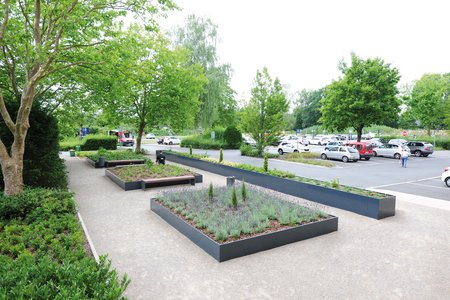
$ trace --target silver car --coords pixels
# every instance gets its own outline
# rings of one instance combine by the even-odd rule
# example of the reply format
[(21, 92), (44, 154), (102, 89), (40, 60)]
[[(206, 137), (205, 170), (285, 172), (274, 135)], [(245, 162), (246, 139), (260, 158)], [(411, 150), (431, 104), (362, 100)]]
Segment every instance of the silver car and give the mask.
[(401, 157), (401, 153), (402, 149), (406, 149), (410, 154), (410, 152), (409, 148), (405, 145), (391, 144), (385, 144), (377, 147), (373, 149), (373, 153), (375, 157), (378, 156), (392, 157), (396, 159), (400, 159)]
[(357, 162), (360, 158), (359, 152), (355, 149), (351, 147), (341, 146), (335, 146), (331, 147), (326, 150), (322, 151), (321, 156), (322, 159), (334, 159), (341, 160), (344, 162), (353, 161)]

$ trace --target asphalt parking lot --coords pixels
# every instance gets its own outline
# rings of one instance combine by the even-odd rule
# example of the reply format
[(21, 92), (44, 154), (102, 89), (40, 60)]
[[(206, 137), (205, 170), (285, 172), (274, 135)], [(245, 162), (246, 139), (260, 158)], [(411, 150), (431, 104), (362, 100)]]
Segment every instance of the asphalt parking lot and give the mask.
[[(446, 187), (445, 183), (441, 181), (441, 175), (444, 169), (450, 165), (450, 151), (437, 151), (428, 157), (418, 157), (412, 156), (409, 158), (407, 168), (401, 168), (398, 160), (392, 158), (376, 157), (372, 158), (368, 161), (362, 160), (355, 163), (345, 163), (338, 161), (334, 161), (337, 167), (331, 168), (301, 164), (274, 159), (270, 160), (269, 167), (276, 169), (288, 171), (295, 173), (296, 175), (326, 181), (330, 181), (337, 178), (341, 184), (358, 187), (396, 191), (404, 193), (450, 201), (450, 188)], [(239, 150), (224, 150), (224, 159), (229, 161), (242, 162), (258, 166), (263, 166), (263, 160), (259, 158), (244, 157), (240, 156)], [(181, 148), (178, 146), (143, 145), (143, 148), (152, 151), (159, 149), (167, 149), (172, 148), (177, 151), (187, 152), (188, 148)], [(215, 150), (194, 150), (194, 153), (203, 154), (207, 153), (211, 157), (219, 158), (219, 151)], [(319, 146), (311, 146), (311, 151), (320, 152), (323, 147)]]

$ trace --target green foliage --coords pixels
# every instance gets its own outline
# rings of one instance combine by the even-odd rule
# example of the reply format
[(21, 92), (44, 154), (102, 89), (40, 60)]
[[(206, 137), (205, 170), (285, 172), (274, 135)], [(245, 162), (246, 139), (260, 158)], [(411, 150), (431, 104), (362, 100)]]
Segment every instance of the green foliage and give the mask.
[(219, 162), (220, 164), (223, 160), (223, 150), (224, 149), (220, 148), (219, 158)]
[(103, 135), (88, 135), (84, 137), (82, 141), (81, 148), (84, 151), (93, 150), (97, 150), (101, 147), (108, 150), (115, 150), (117, 147), (117, 137), (113, 136)]
[(149, 165), (134, 165), (117, 168), (109, 169), (122, 180), (126, 182), (130, 182), (148, 178), (155, 178), (174, 177), (188, 175), (194, 175), (193, 171), (174, 165)]
[[(24, 169), (23, 174), (24, 184), (30, 186), (56, 188), (66, 189), (68, 184), (64, 162), (59, 156), (59, 145), (58, 147), (59, 134), (56, 119), (51, 115), (37, 103), (32, 108), (29, 121), (32, 125), (28, 130), (27, 136), (25, 140)], [(14, 139), (10, 131), (4, 126), (0, 126), (0, 138), (9, 150), (12, 146)], [(16, 103), (8, 105), (10, 113), (16, 115), (18, 107)], [(0, 168), (0, 190), (4, 185), (2, 173)]]
[(107, 160), (122, 160), (141, 159), (151, 161), (144, 155), (133, 152), (131, 149), (123, 150), (118, 150), (110, 151), (104, 149), (104, 148), (100, 148), (96, 153), (91, 153), (86, 156), (95, 161), (98, 161), (100, 156), (102, 156)]
[(420, 122), (420, 126), (429, 129), (440, 128), (444, 128), (445, 119), (449, 112), (447, 109), (449, 104), (448, 103), (450, 92), (450, 73), (445, 75), (437, 74), (424, 74), (421, 79), (416, 82), (412, 90), (411, 96), (408, 104), (411, 109), (411, 114)]
[(231, 203), (234, 208), (237, 209), (238, 202), (237, 197), (236, 188), (233, 186), (231, 198)]
[(80, 146), (82, 144), (82, 140), (81, 139), (77, 137), (72, 137), (74, 138), (66, 138), (63, 140), (59, 142), (59, 149), (62, 151), (67, 151), (75, 149), (76, 146)]
[(269, 158), (279, 158), (279, 155), (277, 154), (265, 153), (260, 154), (257, 149), (252, 147), (252, 146), (244, 144), (242, 144), (240, 148), (241, 157), (242, 156), (259, 157), (263, 158), (262, 157), (266, 156)]
[(208, 189), (208, 196), (210, 201), (212, 201), (214, 196), (213, 186), (211, 182)]
[(321, 100), (322, 104), (321, 112), (322, 116), (320, 120), (327, 129), (342, 131), (351, 126), (356, 132), (360, 141), (363, 128), (373, 124), (383, 124), (389, 121), (396, 120), (398, 116), (400, 101), (397, 96), (398, 92), (396, 86), (400, 78), (398, 70), (385, 63), (379, 58), (364, 60), (352, 53), (351, 62), (351, 67), (341, 62), (340, 69), (344, 76), (331, 84), (326, 89), (325, 98)]
[(247, 197), (247, 193), (245, 183), (244, 177), (242, 180), (241, 194), (243, 202), (244, 201), (246, 201)]
[(241, 126), (244, 132), (248, 132), (257, 143), (257, 149), (259, 153), (263, 152), (264, 147), (277, 140), (285, 126), (283, 116), (288, 110), (288, 101), (282, 87), (280, 81), (276, 78), (273, 82), (266, 67), (261, 71), (257, 71), (254, 87), (252, 89), (252, 97), (248, 106), (244, 108), (241, 118)]
[(266, 154), (264, 157), (264, 163), (263, 168), (265, 172), (268, 172), (268, 158)]
[(320, 109), (322, 105), (320, 101), (324, 96), (325, 88), (317, 90), (303, 90), (298, 94), (297, 105), (294, 111), (295, 119), (295, 129), (304, 128), (311, 127), (309, 126), (317, 125), (321, 116)]
[(234, 126), (230, 126), (226, 128), (226, 129), (223, 136), (224, 136), (225, 142), (231, 147), (229, 148), (235, 149), (239, 148), (242, 142), (242, 135), (240, 131)]
[(280, 156), (280, 159), (295, 162), (313, 165), (317, 165), (327, 167), (334, 167), (337, 165), (336, 164), (330, 161), (325, 161), (321, 159), (320, 158), (320, 153), (312, 152), (300, 152), (298, 153), (290, 153)]
[(148, 168), (152, 168), (154, 165), (152, 161), (153, 160), (147, 159), (146, 161), (146, 165)]
[(192, 155), (193, 154), (192, 151), (192, 145), (189, 145), (189, 154)]
[(339, 180), (340, 179), (336, 178), (332, 180), (331, 179), (330, 185), (332, 188), (337, 189), (340, 187)]
[(63, 191), (42, 189), (25, 189), (23, 193), (17, 196), (5, 197), (0, 194), (0, 294), (7, 299), (114, 299), (120, 298), (130, 281), (124, 276), (120, 281), (115, 270), (111, 270), (111, 264), (102, 256), (98, 265), (93, 258), (86, 255), (85, 248), (85, 238), (76, 215), (76, 204), (71, 193)]
[(211, 149), (218, 150), (221, 148), (226, 149), (230, 149), (224, 140), (216, 138), (213, 142), (209, 135), (203, 134), (205, 135), (201, 135), (189, 136), (183, 138), (180, 144), (181, 147), (185, 147), (192, 146), (193, 148), (200, 149)]

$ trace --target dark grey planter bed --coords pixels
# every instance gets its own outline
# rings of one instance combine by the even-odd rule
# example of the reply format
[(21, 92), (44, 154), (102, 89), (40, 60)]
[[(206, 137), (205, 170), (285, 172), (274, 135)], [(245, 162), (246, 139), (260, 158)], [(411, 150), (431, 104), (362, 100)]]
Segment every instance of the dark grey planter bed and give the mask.
[(164, 152), (167, 160), (224, 176), (233, 176), (239, 180), (245, 179), (246, 182), (315, 202), (353, 212), (362, 215), (376, 219), (381, 219), (395, 215), (396, 196), (386, 195), (386, 197), (381, 199), (347, 192), (334, 189), (301, 182), (246, 170), (187, 157), (174, 154), (168, 152)]
[(157, 214), (168, 223), (206, 252), (220, 262), (239, 257), (267, 250), (295, 242), (311, 238), (332, 232), (338, 230), (338, 217), (332, 216), (328, 219), (314, 222), (270, 233), (265, 233), (252, 237), (221, 244), (215, 241), (201, 231), (179, 217), (167, 208), (158, 203), (153, 197), (150, 201), (150, 209)]
[(165, 180), (162, 178), (157, 180), (153, 182), (142, 180), (129, 182), (125, 182), (113, 173), (108, 169), (105, 170), (105, 175), (111, 179), (115, 183), (119, 186), (126, 191), (130, 190), (141, 189), (145, 190), (146, 188), (183, 184), (192, 184), (199, 183), (203, 182), (203, 177), (201, 174), (195, 173), (192, 179), (182, 176), (178, 178), (170, 177)]
[(103, 165), (102, 165), (97, 161), (95, 161), (87, 157), (87, 162), (91, 165), (96, 168), (113, 167), (123, 165), (124, 165), (144, 164), (146, 160), (142, 159), (120, 160), (105, 160), (105, 164)]

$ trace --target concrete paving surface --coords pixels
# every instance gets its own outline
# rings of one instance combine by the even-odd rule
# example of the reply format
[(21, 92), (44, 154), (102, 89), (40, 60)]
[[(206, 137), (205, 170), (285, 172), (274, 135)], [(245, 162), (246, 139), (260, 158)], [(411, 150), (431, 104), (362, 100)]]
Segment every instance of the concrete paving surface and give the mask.
[[(105, 169), (95, 169), (79, 158), (65, 157), (70, 179), (70, 186), (78, 203), (80, 212), (99, 255), (108, 255), (119, 274), (127, 274), (132, 280), (125, 294), (129, 299), (450, 299), (450, 202), (398, 193), (396, 216), (380, 220), (376, 220), (338, 209), (325, 207), (326, 212), (339, 217), (339, 230), (333, 233), (266, 251), (219, 263), (156, 215), (149, 210), (149, 199), (161, 191), (174, 188), (169, 187), (130, 191), (125, 192), (104, 175)], [(200, 186), (207, 187), (211, 181), (214, 185), (225, 185), (225, 177), (198, 170), (204, 177), (204, 182)], [(185, 188), (194, 188), (186, 184)]]

